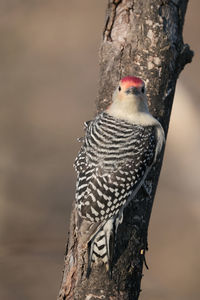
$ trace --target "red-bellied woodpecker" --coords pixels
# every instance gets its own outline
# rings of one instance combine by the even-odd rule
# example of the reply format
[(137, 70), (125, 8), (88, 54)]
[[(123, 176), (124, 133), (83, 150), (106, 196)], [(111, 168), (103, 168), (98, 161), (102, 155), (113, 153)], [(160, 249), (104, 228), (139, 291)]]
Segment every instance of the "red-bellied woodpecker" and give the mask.
[(112, 234), (116, 234), (119, 223), (122, 222), (124, 209), (131, 200), (134, 200), (139, 190), (144, 183), (146, 177), (161, 151), (165, 138), (163, 129), (160, 123), (149, 113), (144, 83), (140, 78), (129, 76), (122, 78), (113, 95), (113, 99), (111, 104), (105, 111), (101, 113), (92, 121), (87, 123), (85, 135), (81, 149), (75, 161), (75, 168), (77, 173), (76, 196), (76, 205), (80, 220), (84, 219), (92, 229), (87, 240), (88, 246), (88, 277), (90, 272), (92, 263), (102, 260), (110, 271), (111, 258), (110, 239)]

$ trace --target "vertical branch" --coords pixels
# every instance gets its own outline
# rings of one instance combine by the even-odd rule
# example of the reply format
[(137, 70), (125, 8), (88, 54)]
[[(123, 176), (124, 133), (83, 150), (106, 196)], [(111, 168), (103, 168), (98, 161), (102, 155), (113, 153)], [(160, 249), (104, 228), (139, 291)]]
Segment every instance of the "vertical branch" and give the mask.
[[(141, 77), (146, 82), (149, 107), (151, 112), (161, 123), (167, 133), (177, 78), (186, 64), (191, 62), (193, 54), (188, 45), (183, 43), (182, 32), (187, 4), (187, 0), (109, 0), (107, 10), (106, 22), (100, 50), (100, 72), (99, 95), (97, 103), (97, 111), (101, 112), (110, 104), (112, 92), (122, 76), (133, 75)], [(63, 279), (58, 299), (114, 299), (128, 299), (137, 300), (139, 296), (145, 252), (147, 248), (147, 231), (162, 162), (162, 156), (147, 178), (147, 185), (150, 195), (150, 199), (141, 190), (137, 197), (138, 203), (137, 208), (131, 204), (124, 210), (124, 220), (118, 230), (112, 280), (108, 278), (104, 266), (94, 267), (88, 280), (86, 279), (87, 255), (87, 247), (77, 231), (77, 223), (76, 210), (73, 208), (70, 229), (70, 235), (65, 260)]]

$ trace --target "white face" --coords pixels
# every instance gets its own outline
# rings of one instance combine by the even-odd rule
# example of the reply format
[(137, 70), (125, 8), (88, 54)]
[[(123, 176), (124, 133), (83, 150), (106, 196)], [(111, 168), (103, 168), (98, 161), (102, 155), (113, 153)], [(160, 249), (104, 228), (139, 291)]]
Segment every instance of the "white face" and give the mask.
[(147, 104), (144, 81), (143, 83), (142, 79), (138, 84), (138, 82), (130, 81), (124, 81), (126, 82), (121, 81), (120, 80), (119, 85), (116, 89), (113, 95), (113, 104), (117, 105), (120, 110), (125, 110), (125, 108), (127, 112), (130, 111), (130, 113), (143, 111), (147, 110)]
[(141, 113), (149, 113), (148, 109), (146, 96), (144, 82), (142, 81), (138, 82), (128, 81), (122, 82), (124, 81), (120, 81), (118, 86), (115, 91), (113, 95), (113, 101), (109, 107), (107, 108), (107, 112), (116, 117), (127, 120), (132, 120), (136, 117), (135, 116)]
[(149, 112), (146, 95), (144, 82), (139, 78), (131, 76), (128, 76), (123, 78), (120, 82), (113, 95), (113, 100), (106, 110), (107, 113), (115, 118), (124, 120), (132, 124), (139, 124), (143, 126), (152, 125), (158, 124), (158, 122)]

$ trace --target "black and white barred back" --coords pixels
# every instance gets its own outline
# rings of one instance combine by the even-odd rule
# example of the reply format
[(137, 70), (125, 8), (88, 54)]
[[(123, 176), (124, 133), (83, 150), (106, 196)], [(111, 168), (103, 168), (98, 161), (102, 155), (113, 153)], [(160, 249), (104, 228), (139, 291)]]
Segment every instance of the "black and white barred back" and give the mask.
[(97, 257), (101, 257), (106, 263), (107, 257), (106, 241), (101, 224), (104, 226), (108, 220), (115, 219), (121, 210), (122, 211), (131, 198), (131, 195), (138, 185), (141, 185), (147, 168), (151, 166), (154, 160), (156, 145), (156, 135), (155, 126), (144, 126), (133, 124), (127, 122), (113, 117), (104, 112), (97, 116), (95, 120), (90, 122), (87, 128), (81, 149), (75, 161), (75, 168), (77, 172), (76, 197), (76, 204), (80, 217), (86, 219), (89, 223), (99, 223), (97, 234), (93, 234), (94, 240), (94, 246), (91, 260), (95, 261)]

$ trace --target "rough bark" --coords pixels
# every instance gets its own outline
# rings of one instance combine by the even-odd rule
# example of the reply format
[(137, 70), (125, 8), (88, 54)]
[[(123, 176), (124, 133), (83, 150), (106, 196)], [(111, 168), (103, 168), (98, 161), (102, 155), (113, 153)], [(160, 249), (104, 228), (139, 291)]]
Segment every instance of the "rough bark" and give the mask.
[[(177, 78), (181, 71), (187, 63), (191, 62), (193, 54), (188, 45), (183, 43), (182, 33), (185, 14), (188, 0), (109, 0), (107, 9), (106, 20), (100, 51), (100, 73), (99, 94), (97, 104), (97, 112), (103, 111), (110, 103), (112, 93), (118, 82), (123, 76), (132, 75), (138, 76), (145, 80), (150, 111), (162, 124), (166, 134), (168, 129), (169, 122)], [(76, 209), (72, 210), (68, 248), (66, 252), (63, 279), (58, 299), (90, 300), (95, 299), (126, 299), (137, 300), (139, 296), (145, 252), (147, 248), (147, 231), (162, 162), (162, 155), (147, 179), (147, 186), (151, 197), (147, 196), (142, 190), (139, 192), (137, 206), (132, 203), (125, 209), (123, 223), (119, 226), (117, 238), (112, 279), (108, 278), (104, 264), (93, 268), (90, 277), (86, 280), (87, 256), (87, 245), (81, 241), (77, 229)]]

